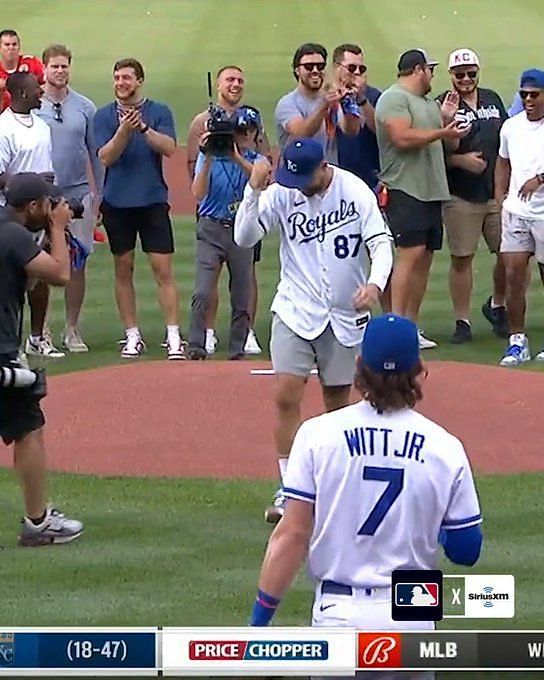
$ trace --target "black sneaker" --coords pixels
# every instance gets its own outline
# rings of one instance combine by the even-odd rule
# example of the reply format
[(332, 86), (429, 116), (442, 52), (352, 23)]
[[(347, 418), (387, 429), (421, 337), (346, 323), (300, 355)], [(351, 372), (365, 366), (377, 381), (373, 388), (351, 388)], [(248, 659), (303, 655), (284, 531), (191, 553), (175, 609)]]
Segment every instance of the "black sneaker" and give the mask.
[(207, 353), (205, 349), (201, 347), (193, 346), (188, 349), (188, 356), (190, 360), (205, 360), (207, 357)]
[(492, 308), (491, 303), (492, 297), (490, 296), (482, 306), (482, 313), (491, 325), (494, 333), (497, 337), (507, 339), (510, 333), (508, 323), (506, 308), (503, 306)]
[(450, 343), (455, 344), (462, 344), (466, 342), (472, 341), (472, 337), (471, 328), (470, 324), (463, 320), (456, 320), (456, 326), (455, 331), (450, 339)]

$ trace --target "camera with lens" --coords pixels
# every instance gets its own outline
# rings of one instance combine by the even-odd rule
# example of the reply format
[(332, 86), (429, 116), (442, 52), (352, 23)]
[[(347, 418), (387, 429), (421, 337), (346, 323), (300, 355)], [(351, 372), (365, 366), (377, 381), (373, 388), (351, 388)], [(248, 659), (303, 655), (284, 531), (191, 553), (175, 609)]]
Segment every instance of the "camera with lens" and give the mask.
[(216, 105), (210, 105), (209, 112), (209, 117), (207, 123), (207, 130), (210, 133), (201, 149), (204, 154), (221, 157), (228, 156), (234, 151), (234, 140), (235, 122), (230, 114), (222, 108)]
[[(84, 214), (84, 207), (82, 202), (74, 198), (65, 199), (69, 207), (73, 214), (73, 219), (81, 219)], [(58, 205), (62, 198), (55, 198), (51, 197), (50, 199), (52, 210)]]

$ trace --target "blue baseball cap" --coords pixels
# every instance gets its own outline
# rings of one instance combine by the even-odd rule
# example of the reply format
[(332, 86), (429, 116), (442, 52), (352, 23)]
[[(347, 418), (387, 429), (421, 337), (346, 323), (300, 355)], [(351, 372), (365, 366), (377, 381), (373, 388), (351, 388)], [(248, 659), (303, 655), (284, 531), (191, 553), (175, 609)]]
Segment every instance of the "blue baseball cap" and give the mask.
[(277, 170), (275, 178), (277, 183), (288, 188), (302, 189), (309, 185), (315, 172), (324, 160), (324, 152), (322, 144), (311, 138), (300, 138), (292, 141), (285, 148), (283, 154), (283, 163)]
[(417, 326), (409, 319), (393, 314), (387, 314), (371, 319), (367, 324), (361, 346), (361, 357), (362, 363), (376, 373), (387, 374), (395, 374), (406, 373), (413, 369), (419, 360), (419, 342)]
[(535, 69), (530, 69), (523, 72), (520, 79), (520, 87), (522, 88), (527, 86), (532, 87), (544, 89), (544, 71), (539, 69), (533, 68)]
[(260, 112), (254, 107), (247, 105), (243, 105), (236, 110), (234, 114), (234, 123), (236, 128), (243, 129), (251, 127), (255, 127), (261, 130), (262, 122)]

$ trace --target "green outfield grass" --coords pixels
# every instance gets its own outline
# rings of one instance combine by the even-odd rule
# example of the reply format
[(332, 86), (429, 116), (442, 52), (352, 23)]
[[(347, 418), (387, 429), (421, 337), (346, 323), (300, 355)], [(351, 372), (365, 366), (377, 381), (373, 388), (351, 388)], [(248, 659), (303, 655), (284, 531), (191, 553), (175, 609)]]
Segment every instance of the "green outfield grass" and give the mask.
[[(23, 5), (8, 4), (2, 8), (2, 24), (20, 30), (26, 51), (39, 54), (49, 42), (64, 42), (74, 49), (74, 86), (103, 106), (111, 97), (110, 75), (113, 62), (120, 57), (135, 56), (144, 63), (148, 74), (147, 94), (171, 104), (178, 122), (180, 139), (184, 139), (188, 124), (194, 114), (205, 107), (207, 100), (205, 73), (228, 63), (238, 63), (247, 70), (247, 100), (262, 109), (267, 127), (272, 131), (272, 111), (278, 98), (294, 86), (290, 66), (293, 52), (300, 43), (311, 41), (322, 42), (330, 50), (342, 42), (357, 42), (363, 45), (369, 67), (370, 82), (383, 88), (395, 78), (396, 59), (404, 49), (423, 46), (442, 62), (436, 77), (435, 91), (448, 85), (446, 58), (451, 50), (461, 46), (472, 46), (482, 57), (485, 82), (510, 100), (522, 68), (540, 64), (544, 7), (539, 0), (490, 0), (443, 2), (415, 0), (405, 7), (396, 0), (376, 2), (346, 0), (134, 0), (99, 0), (75, 3), (71, 0), (45, 3), (40, 0), (29, 0)], [(514, 36), (523, 36), (523, 40), (514, 40)]]
[[(101, 478), (57, 474), (52, 481), (56, 499), (66, 510), (86, 519), (86, 535), (71, 546), (30, 551), (13, 547), (14, 524), (5, 520), (0, 527), (3, 595), (0, 606), (0, 616), (5, 625), (65, 626), (78, 625), (118, 626), (246, 625), (251, 608), (264, 547), (271, 529), (262, 520), (263, 501), (273, 489), (272, 482)], [(485, 521), (485, 541), (482, 559), (471, 573), (490, 574), (508, 573), (516, 575), (516, 617), (513, 621), (449, 619), (440, 625), (449, 628), (543, 628), (544, 594), (541, 587), (540, 566), (544, 557), (544, 519), (541, 509), (541, 493), (544, 475), (484, 476), (478, 480)], [(312, 592), (303, 572), (282, 605), (275, 620), (278, 625), (300, 625), (309, 621)], [(4, 519), (16, 517), (20, 506), (17, 491), (8, 472), (0, 472), (0, 487)], [(442, 563), (446, 573), (467, 573), (465, 569)]]

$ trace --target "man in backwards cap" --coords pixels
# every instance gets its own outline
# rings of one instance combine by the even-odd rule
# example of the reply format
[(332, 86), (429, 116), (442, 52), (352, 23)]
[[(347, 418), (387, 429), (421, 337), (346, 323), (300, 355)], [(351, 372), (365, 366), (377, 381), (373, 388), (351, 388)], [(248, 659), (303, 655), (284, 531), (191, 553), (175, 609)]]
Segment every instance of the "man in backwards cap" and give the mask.
[[(502, 233), (500, 250), (506, 270), (506, 304), (510, 333), (507, 349), (500, 363), (504, 366), (516, 366), (531, 359), (528, 340), (525, 331), (526, 288), (528, 267), (531, 256), (535, 255), (542, 276), (544, 269), (544, 71), (530, 68), (521, 75), (519, 94), (523, 104), (524, 110), (506, 121), (500, 131), (500, 145), (495, 174), (495, 194), (498, 205), (502, 207)], [(538, 361), (544, 361), (544, 347), (534, 358)]]
[(306, 557), (310, 574), (316, 585), (312, 626), (347, 626), (362, 630), (433, 629), (433, 622), (394, 622), (391, 617), (391, 571), (398, 569), (436, 569), (441, 544), (447, 557), (455, 563), (471, 566), (478, 560), (482, 541), (480, 508), (469, 462), (460, 440), (412, 409), (422, 397), (420, 381), (424, 370), (419, 355), (417, 326), (411, 321), (391, 313), (371, 320), (367, 326), (357, 364), (355, 385), (362, 399), (354, 405), (307, 420), (297, 432), (286, 475), (284, 493), (288, 498), (283, 519), (272, 533), (264, 559), (251, 619), (253, 626), (266, 626)]
[[(27, 382), (15, 387), (0, 387), (0, 437), (6, 445), (14, 444), (14, 465), (21, 480), (25, 506), (19, 541), (23, 546), (38, 546), (73, 541), (81, 535), (84, 527), (80, 521), (67, 518), (57, 510), (46, 505), (46, 458), (43, 434), (45, 419), (39, 403), (44, 394), (36, 391), (32, 372), (19, 373), (18, 352), (21, 340), (23, 304), (26, 290), (34, 279), (51, 285), (64, 286), (70, 278), (70, 258), (64, 230), (70, 222), (73, 213), (63, 199), (52, 210), (50, 197), (59, 198), (58, 189), (34, 173), (20, 173), (9, 178), (5, 190), (8, 207), (0, 210), (0, 369), (7, 368)], [(51, 245), (49, 254), (37, 244), (35, 235), (44, 228), (48, 229)]]

